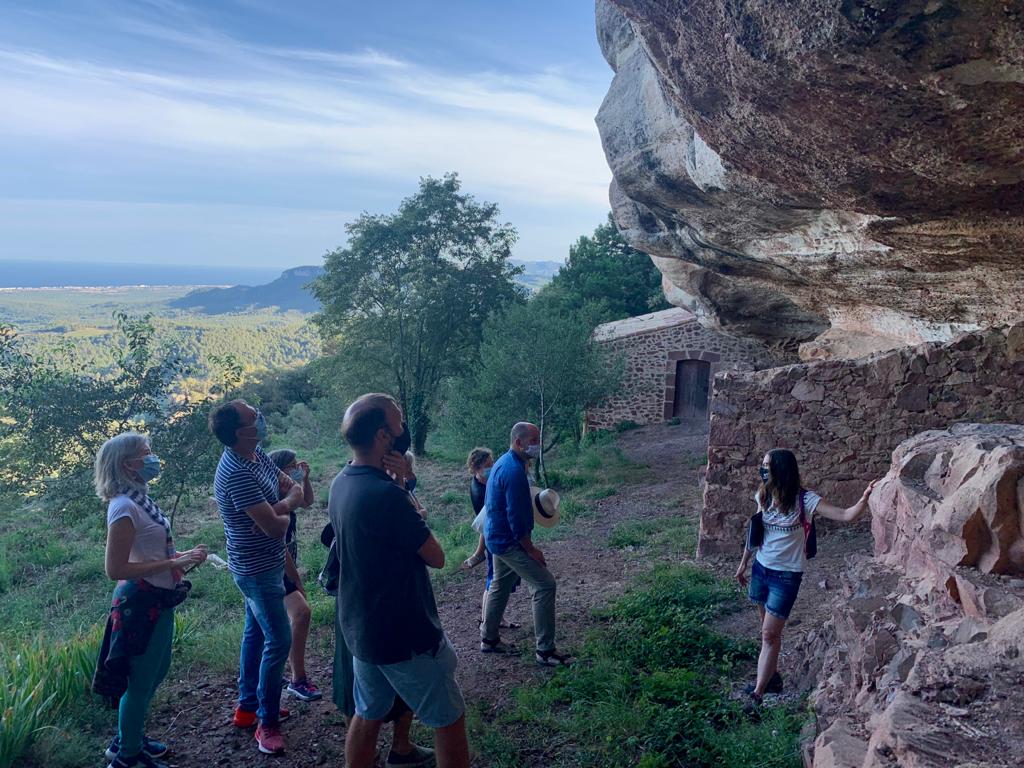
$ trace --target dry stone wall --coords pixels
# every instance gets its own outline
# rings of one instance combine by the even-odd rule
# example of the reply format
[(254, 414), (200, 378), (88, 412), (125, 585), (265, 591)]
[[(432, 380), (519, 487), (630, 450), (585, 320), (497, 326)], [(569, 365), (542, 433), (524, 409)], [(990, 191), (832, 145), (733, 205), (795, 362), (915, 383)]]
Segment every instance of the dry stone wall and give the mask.
[(709, 454), (699, 548), (701, 555), (738, 551), (756, 480), (756, 468), (765, 452), (774, 447), (791, 448), (799, 459), (804, 485), (822, 493), (830, 502), (841, 505), (852, 503), (871, 479), (883, 476), (888, 470), (892, 451), (905, 439), (924, 430), (944, 429), (957, 422), (1024, 423), (1024, 323), (1008, 327), (964, 334), (947, 343), (932, 342), (859, 360), (832, 360), (755, 372), (726, 372), (715, 377), (710, 419)]
[(601, 342), (603, 347), (624, 358), (624, 372), (619, 390), (601, 406), (588, 412), (587, 425), (594, 429), (610, 429), (620, 423), (629, 421), (639, 424), (657, 423), (672, 417), (676, 363), (680, 360), (695, 359), (709, 362), (712, 376), (724, 370), (755, 370), (781, 362), (772, 350), (757, 341), (743, 339), (705, 328), (695, 321), (664, 329), (659, 329)]

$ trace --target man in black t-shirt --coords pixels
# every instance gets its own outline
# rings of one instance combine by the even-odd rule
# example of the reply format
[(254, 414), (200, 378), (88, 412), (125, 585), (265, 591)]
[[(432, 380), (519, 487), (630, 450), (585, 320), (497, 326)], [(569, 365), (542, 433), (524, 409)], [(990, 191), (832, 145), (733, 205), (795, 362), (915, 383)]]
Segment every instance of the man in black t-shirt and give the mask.
[[(342, 425), (342, 433), (356, 456), (331, 483), (329, 513), (336, 535), (335, 544), (341, 564), (338, 595), (342, 634), (354, 658), (356, 713), (351, 722), (346, 739), (346, 760), (349, 767), (373, 766), (378, 732), (397, 695), (406, 701), (423, 723), (434, 728), (438, 762), (446, 767), (469, 768), (463, 697), (454, 676), (458, 658), (442, 630), (426, 566), (442, 568), (445, 554), (406, 490), (393, 481), (384, 469), (401, 455), (394, 446), (406, 434), (400, 407), (389, 395), (371, 394), (360, 397), (347, 409)], [(389, 756), (388, 765), (402, 764)]]

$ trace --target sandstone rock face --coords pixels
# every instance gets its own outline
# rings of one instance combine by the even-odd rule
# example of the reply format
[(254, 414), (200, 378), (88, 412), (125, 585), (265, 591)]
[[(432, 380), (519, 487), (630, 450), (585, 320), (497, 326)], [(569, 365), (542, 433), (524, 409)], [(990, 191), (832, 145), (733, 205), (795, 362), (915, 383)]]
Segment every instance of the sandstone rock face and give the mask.
[[(856, 500), (868, 482), (888, 472), (893, 451), (906, 439), (925, 430), (943, 429), (957, 421), (1024, 424), (1024, 325), (962, 335), (950, 343), (933, 342), (857, 360), (827, 360), (747, 373), (729, 372), (715, 376), (711, 408), (707, 470), (699, 553), (735, 552), (751, 508), (757, 468), (768, 449), (782, 446), (796, 452), (803, 482), (834, 504), (846, 506)], [(877, 533), (895, 561), (905, 557), (923, 558), (913, 546), (925, 525), (933, 539), (963, 523), (977, 533), (969, 557), (959, 552), (955, 533), (943, 566), (991, 564), (997, 574), (1022, 558), (1005, 543), (1020, 526), (1012, 520), (1010, 493), (1019, 448), (991, 452), (987, 436), (977, 435), (977, 447), (952, 456), (944, 437), (931, 444), (933, 467), (918, 449), (905, 471), (906, 482), (889, 481), (875, 492), (895, 496), (898, 488), (904, 514), (898, 514), (895, 506), (885, 513), (889, 527)], [(910, 520), (905, 509), (949, 494), (946, 505), (927, 520)], [(975, 487), (991, 470), (971, 462), (1006, 462), (1006, 476), (991, 487)], [(946, 485), (972, 473), (958, 496)]]
[(1002, 0), (870, 0), (767, 2), (760, 0), (597, 0), (597, 35), (615, 77), (596, 119), (614, 178), (610, 195), (617, 222), (632, 245), (651, 254), (665, 278), (666, 295), (710, 324), (779, 344), (803, 340), (806, 359), (858, 356), (911, 343), (948, 339), (960, 331), (1024, 319), (1024, 119), (1024, 9)]
[(972, 566), (982, 573), (1024, 575), (1024, 425), (954, 425), (950, 430), (926, 432), (902, 443), (893, 454), (893, 468), (876, 488), (872, 500), (872, 527), (876, 554), (883, 563), (903, 568), (910, 577), (930, 577), (936, 586), (947, 585), (975, 603), (974, 613), (981, 613), (985, 608), (964, 579), (961, 589), (951, 582), (956, 566)]
[(1014, 556), (1024, 544), (1020, 523), (1024, 504), (1024, 426), (963, 424), (946, 431), (930, 431), (910, 438), (895, 450), (891, 469), (870, 498), (876, 557), (850, 556), (830, 623), (809, 638), (805, 658), (822, 660), (818, 685), (810, 698), (820, 726), (813, 757), (813, 767), (852, 766), (856, 768), (998, 766), (1018, 766), (1024, 763), (1024, 719), (1020, 715), (1018, 696), (1024, 681), (1024, 580), (1012, 577), (1021, 570)]

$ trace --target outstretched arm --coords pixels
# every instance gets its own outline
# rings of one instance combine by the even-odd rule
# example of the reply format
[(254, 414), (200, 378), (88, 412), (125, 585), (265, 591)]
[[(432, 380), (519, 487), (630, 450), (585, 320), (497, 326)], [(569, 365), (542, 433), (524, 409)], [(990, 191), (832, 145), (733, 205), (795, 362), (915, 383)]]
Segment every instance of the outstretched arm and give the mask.
[(852, 506), (844, 509), (828, 504), (824, 499), (819, 502), (815, 510), (816, 513), (826, 518), (842, 522), (852, 522), (859, 518), (867, 509), (869, 497), (878, 480), (873, 480), (869, 484), (858, 501)]

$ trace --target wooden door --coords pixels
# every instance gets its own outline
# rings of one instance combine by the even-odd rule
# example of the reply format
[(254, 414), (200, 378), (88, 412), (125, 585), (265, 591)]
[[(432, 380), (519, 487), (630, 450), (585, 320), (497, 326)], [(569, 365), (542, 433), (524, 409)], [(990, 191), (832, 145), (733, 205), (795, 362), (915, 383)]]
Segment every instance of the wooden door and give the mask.
[(677, 362), (675, 380), (675, 390), (673, 412), (673, 416), (686, 420), (702, 420), (708, 418), (708, 410), (710, 375), (710, 365), (707, 361), (695, 360), (682, 360)]

